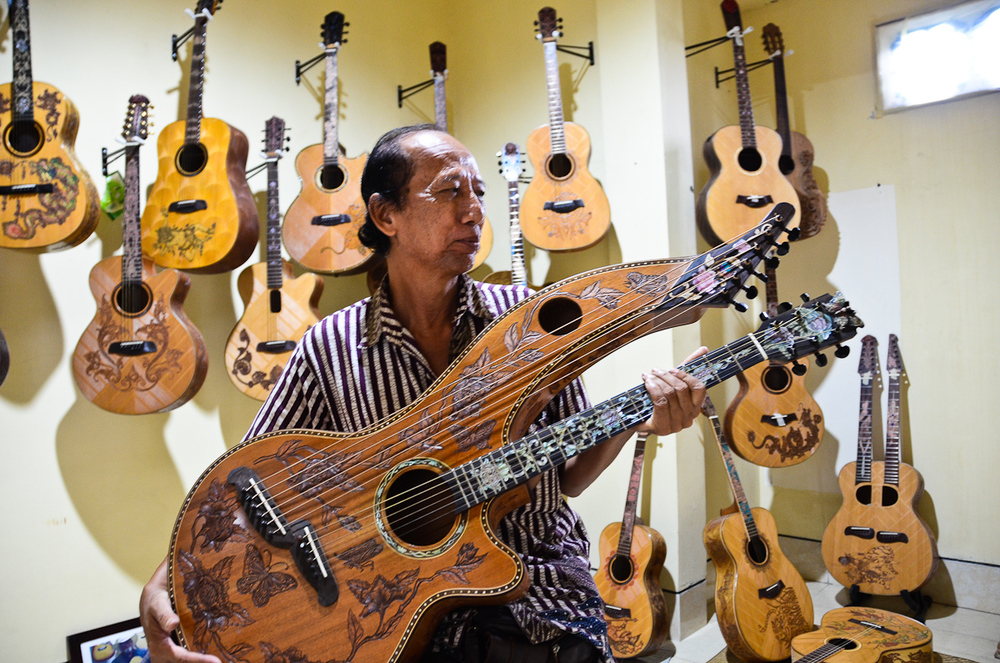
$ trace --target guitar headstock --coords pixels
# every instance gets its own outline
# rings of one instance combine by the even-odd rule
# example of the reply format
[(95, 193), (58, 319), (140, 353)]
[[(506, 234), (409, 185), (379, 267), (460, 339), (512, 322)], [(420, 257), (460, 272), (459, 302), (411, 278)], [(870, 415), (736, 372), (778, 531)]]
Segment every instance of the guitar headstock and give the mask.
[(447, 67), (446, 62), (446, 45), (441, 42), (437, 41), (430, 44), (429, 48), (432, 74), (435, 78), (442, 77), (446, 74)]
[(351, 24), (345, 22), (343, 13), (335, 11), (327, 14), (322, 25), (321, 37), (326, 48), (339, 48), (340, 44), (348, 42), (342, 36), (347, 33), (343, 29)]
[(538, 19), (535, 23), (540, 39), (544, 42), (555, 41), (561, 34), (561, 23), (562, 19), (557, 17), (555, 8), (550, 7), (543, 7), (538, 13)]
[(723, 0), (721, 6), (727, 30), (731, 30), (734, 28), (742, 28), (742, 23), (739, 6), (736, 0)]
[(862, 379), (862, 383), (870, 384), (877, 370), (878, 359), (877, 352), (878, 341), (873, 335), (866, 335), (862, 340), (862, 346), (859, 363), (858, 372)]
[(889, 345), (887, 353), (887, 358), (886, 369), (888, 374), (891, 379), (898, 379), (901, 375), (903, 371), (903, 364), (898, 344), (898, 337), (894, 334), (889, 334)]
[(284, 135), (286, 130), (284, 120), (275, 116), (273, 116), (265, 122), (265, 156), (269, 159), (280, 159), (284, 150), (283, 145), (285, 139)]
[(500, 156), (501, 173), (508, 182), (517, 182), (523, 170), (519, 149), (517, 145), (513, 143), (507, 143), (503, 151)]
[(129, 104), (123, 127), (122, 136), (126, 142), (131, 142), (137, 139), (144, 140), (149, 136), (150, 119), (149, 111), (152, 107), (148, 98), (142, 95), (133, 95), (129, 100)]
[(774, 23), (767, 23), (762, 30), (762, 37), (765, 50), (770, 58), (778, 57), (782, 57), (784, 49), (782, 32)]
[(199, 0), (199, 1), (196, 7), (195, 15), (197, 16), (206, 11), (211, 15), (214, 15), (221, 7), (223, 0)]
[[(865, 325), (850, 307), (849, 303), (840, 292), (833, 295), (827, 294), (804, 303), (777, 316), (765, 320), (757, 332), (762, 349), (769, 359), (782, 363), (790, 362), (834, 345), (838, 345), (856, 335), (859, 328)], [(838, 348), (838, 356), (842, 357), (847, 355)]]

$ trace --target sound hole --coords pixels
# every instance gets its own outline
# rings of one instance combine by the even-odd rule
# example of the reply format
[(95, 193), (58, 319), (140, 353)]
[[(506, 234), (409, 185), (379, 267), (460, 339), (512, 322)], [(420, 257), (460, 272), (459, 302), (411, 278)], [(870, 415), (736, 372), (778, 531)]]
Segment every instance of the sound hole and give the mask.
[(338, 165), (324, 165), (320, 170), (319, 177), (319, 181), (322, 188), (328, 190), (335, 190), (341, 187), (346, 180), (346, 172)]
[(779, 159), (778, 163), (780, 172), (785, 175), (792, 173), (795, 169), (795, 160), (789, 155), (782, 155)]
[(5, 134), (5, 141), (11, 151), (19, 156), (29, 156), (37, 152), (41, 147), (44, 141), (44, 135), (40, 126), (33, 122), (15, 122), (7, 126)]
[(553, 179), (563, 179), (569, 176), (573, 170), (573, 161), (565, 154), (553, 154), (550, 158), (547, 165), (547, 171)]
[(538, 313), (538, 321), (542, 328), (548, 333), (559, 336), (572, 332), (579, 327), (582, 319), (582, 310), (576, 302), (568, 298), (558, 297), (550, 299), (543, 304)]
[(759, 152), (754, 148), (745, 148), (738, 154), (738, 165), (744, 170), (750, 172), (755, 172), (761, 168), (762, 164), (762, 158)]
[(395, 479), (386, 492), (384, 499), (386, 519), (393, 533), (402, 541), (412, 546), (431, 546), (443, 540), (454, 527), (457, 517), (452, 511), (454, 505), (448, 488), (435, 472), (425, 469), (414, 469), (402, 473)]
[(195, 175), (202, 171), (207, 163), (208, 156), (206, 148), (200, 143), (194, 144), (185, 144), (177, 153), (175, 162), (177, 169), (182, 175), (189, 176)]
[(632, 578), (633, 570), (633, 565), (630, 557), (621, 555), (615, 555), (612, 559), (609, 565), (609, 572), (613, 581), (619, 584), (625, 584)]
[(763, 380), (766, 389), (773, 393), (781, 393), (789, 388), (791, 381), (790, 372), (786, 367), (770, 366), (764, 371)]
[(852, 650), (858, 648), (859, 644), (855, 641), (843, 638), (832, 638), (827, 641), (827, 643), (836, 647), (842, 650)]
[(866, 505), (870, 505), (871, 503), (872, 490), (870, 485), (864, 485), (857, 488), (856, 493), (857, 501), (861, 504)]
[(893, 487), (882, 485), (882, 506), (893, 506), (898, 500), (898, 493)]
[(123, 314), (133, 317), (143, 314), (148, 308), (151, 302), (151, 294), (145, 285), (141, 283), (125, 283), (118, 286), (114, 294), (114, 300), (117, 307)]
[(747, 543), (747, 553), (752, 562), (758, 565), (762, 564), (767, 560), (768, 554), (767, 546), (761, 538), (758, 536), (749, 539)]

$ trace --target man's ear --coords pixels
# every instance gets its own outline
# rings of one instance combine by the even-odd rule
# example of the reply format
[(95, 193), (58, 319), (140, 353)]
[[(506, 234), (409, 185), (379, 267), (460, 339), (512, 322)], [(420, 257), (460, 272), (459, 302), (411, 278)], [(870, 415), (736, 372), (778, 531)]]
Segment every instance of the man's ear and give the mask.
[(383, 197), (378, 193), (374, 193), (369, 197), (368, 207), (368, 211), (375, 226), (384, 234), (390, 237), (396, 235), (396, 230), (394, 214), (396, 210), (392, 203)]

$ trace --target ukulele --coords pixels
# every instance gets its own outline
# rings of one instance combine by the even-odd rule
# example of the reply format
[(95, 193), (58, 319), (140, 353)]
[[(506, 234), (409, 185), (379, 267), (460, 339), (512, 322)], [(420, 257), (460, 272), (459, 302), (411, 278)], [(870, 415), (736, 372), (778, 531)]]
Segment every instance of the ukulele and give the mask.
[[(616, 346), (650, 332), (691, 319), (740, 281), (744, 264), (757, 262), (761, 238), (748, 236), (757, 246), (727, 246), (723, 251), (677, 261), (650, 261), (601, 269), (577, 275), (519, 302), (494, 320), (417, 399), (371, 427), (353, 434), (298, 430), (273, 431), (244, 442), (225, 453), (200, 476), (183, 504), (171, 540), (168, 576), (184, 642), (189, 648), (255, 663), (291, 651), (308, 660), (394, 661), (419, 657), (439, 618), (459, 605), (509, 602), (526, 591), (528, 579), (519, 557), (497, 539), (494, 529), (505, 513), (528, 502), (526, 481), (647, 419), (654, 408), (642, 385), (540, 431), (525, 433), (547, 402), (586, 366)], [(827, 295), (762, 326), (756, 334), (681, 367), (713, 385), (770, 353), (788, 355), (814, 349), (813, 338), (830, 345), (854, 334), (858, 322), (841, 295)], [(552, 313), (570, 301), (582, 314), (567, 324)], [(718, 276), (719, 280), (707, 287), (708, 276)]]
[(222, 0), (199, 0), (195, 14), (192, 56), (186, 119), (171, 123), (163, 130), (157, 142), (158, 172), (142, 216), (142, 248), (145, 255), (160, 266), (204, 273), (217, 273), (229, 271), (244, 263), (252, 254), (259, 238), (259, 225), (256, 206), (246, 180), (247, 138), (241, 131), (218, 119), (202, 117), (202, 107), (207, 23), (220, 7)]
[(828, 659), (843, 663), (931, 663), (933, 654), (932, 643), (932, 632), (923, 624), (911, 618), (885, 610), (863, 607), (841, 607), (828, 612), (822, 617), (820, 629), (794, 637), (792, 643), (791, 660), (803, 663), (820, 663)]
[[(755, 125), (743, 41), (739, 8), (736, 0), (723, 0), (721, 6), (733, 48), (740, 124), (721, 128), (707, 139), (702, 152), (711, 172), (710, 178), (700, 193), (696, 205), (697, 224), (704, 238), (713, 246), (758, 225), (761, 210), (779, 202), (798, 203), (795, 190), (778, 168), (782, 147), (781, 137), (771, 129)], [(799, 227), (800, 215), (797, 210), (788, 229)]]
[(732, 513), (710, 521), (703, 531), (704, 544), (717, 570), (715, 605), (719, 625), (727, 645), (734, 655), (748, 662), (777, 661), (789, 657), (792, 638), (813, 628), (813, 605), (807, 586), (799, 573), (780, 549), (775, 521), (770, 512), (762, 508), (750, 508), (734, 465), (726, 439), (711, 400), (707, 396), (701, 409), (712, 424), (741, 518)]
[(0, 157), (0, 247), (44, 251), (64, 249), (80, 244), (96, 229), (100, 214), (98, 193), (88, 174), (84, 171), (73, 150), (79, 124), (79, 115), (74, 104), (54, 86), (32, 80), (28, 0), (13, 0), (10, 4), (10, 20), (13, 49), (13, 83), (0, 85), (0, 126), (2, 130)]
[(894, 595), (919, 589), (931, 578), (939, 561), (935, 540), (929, 528), (915, 508), (923, 492), (923, 479), (917, 470), (900, 461), (899, 413), (900, 409), (900, 379), (903, 367), (896, 336), (891, 334), (886, 366), (889, 376), (887, 425), (884, 462), (873, 462), (871, 425), (873, 400), (872, 387), (877, 368), (877, 344), (873, 336), (865, 336), (859, 368), (861, 391), (857, 460), (842, 467), (838, 479), (843, 498), (842, 506), (826, 528), (822, 540), (822, 555), (827, 569), (836, 580), (848, 588), (857, 585), (860, 592), (879, 595)]
[(493, 272), (485, 277), (484, 282), (529, 287), (526, 274), (522, 234), (519, 221), (520, 215), (520, 196), (518, 184), (522, 169), (519, 147), (513, 143), (507, 143), (502, 152), (498, 154), (500, 158), (501, 172), (507, 182), (510, 236), (511, 270)]
[(536, 173), (525, 192), (521, 208), (521, 223), (525, 239), (537, 247), (550, 251), (572, 251), (586, 248), (598, 242), (610, 228), (610, 210), (607, 198), (600, 185), (587, 169), (590, 155), (590, 140), (585, 128), (571, 122), (564, 122), (555, 43), (559, 35), (555, 10), (549, 6), (539, 10), (538, 30), (544, 49), (548, 95), (549, 123), (534, 130), (528, 138), (527, 152)]
[(182, 405), (195, 395), (205, 380), (208, 364), (206, 346), (200, 333), (185, 316), (181, 307), (191, 284), (188, 276), (171, 268), (157, 272), (153, 264), (143, 258), (141, 250), (139, 208), (139, 149), (148, 135), (148, 98), (136, 94), (130, 100), (123, 133), (126, 160), (123, 223), (123, 256), (104, 259), (91, 270), (90, 287), (98, 306), (96, 315), (81, 337), (73, 354), (73, 370), (77, 384), (86, 398), (103, 409), (120, 414), (144, 414), (168, 411)]
[(645, 655), (659, 649), (669, 632), (665, 601), (659, 580), (666, 554), (666, 545), (662, 536), (652, 528), (636, 522), (636, 505), (643, 465), (646, 433), (639, 433), (637, 437), (625, 509), (622, 521), (609, 524), (602, 532), (599, 542), (601, 564), (595, 576), (598, 591), (605, 604), (605, 614), (612, 653), (617, 658), (631, 658)]
[[(785, 467), (797, 464), (807, 459), (815, 452), (823, 438), (825, 426), (822, 411), (805, 386), (805, 376), (809, 364), (808, 359), (803, 359), (795, 367), (774, 362), (755, 366), (745, 373), (737, 376), (740, 390), (727, 409), (724, 424), (726, 436), (738, 456), (755, 464), (766, 467)], [(777, 315), (779, 311), (775, 269), (766, 267), (766, 279), (767, 315)], [(818, 361), (826, 362), (826, 357), (820, 355)]]
[(790, 130), (783, 58), (784, 50), (782, 34), (776, 25), (769, 23), (762, 28), (764, 47), (772, 62), (775, 86), (775, 95), (777, 130), (782, 140), (782, 151), (779, 160), (779, 169), (792, 185), (798, 197), (801, 216), (801, 239), (812, 237), (821, 230), (826, 220), (827, 206), (825, 197), (813, 175), (814, 147), (804, 134)]
[(337, 64), (344, 33), (344, 14), (335, 11), (326, 15), (321, 35), (325, 49), (325, 87), (323, 143), (311, 145), (299, 152), (295, 164), (302, 186), (301, 192), (286, 212), (282, 234), (285, 247), (294, 261), (311, 271), (327, 274), (351, 273), (366, 268), (375, 254), (360, 242), (358, 231), (365, 222), (366, 209), (360, 187), (361, 178), (368, 156), (366, 151), (356, 158), (350, 159), (340, 153), (338, 137), (338, 83)]
[(227, 342), (225, 360), (229, 377), (240, 391), (259, 400), (264, 400), (277, 380), (297, 342), (310, 326), (319, 321), (317, 308), (324, 284), (320, 276), (309, 272), (295, 279), (290, 263), (281, 258), (280, 215), (278, 192), (278, 162), (283, 150), (285, 127), (283, 119), (273, 117), (266, 122), (265, 155), (268, 174), (266, 260), (246, 268), (239, 276), (238, 287), (245, 306), (243, 315), (234, 328)]

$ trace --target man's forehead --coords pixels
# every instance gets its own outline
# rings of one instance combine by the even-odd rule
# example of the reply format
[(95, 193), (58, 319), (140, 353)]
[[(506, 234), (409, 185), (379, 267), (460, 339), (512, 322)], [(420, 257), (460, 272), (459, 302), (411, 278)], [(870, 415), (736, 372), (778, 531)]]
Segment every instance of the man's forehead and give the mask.
[(476, 160), (468, 150), (458, 141), (449, 135), (441, 132), (428, 130), (409, 135), (405, 138), (406, 146), (409, 150), (411, 156), (419, 166), (422, 162), (430, 166), (432, 161), (435, 168), (434, 179), (461, 177), (471, 176), (477, 180), (481, 179)]

